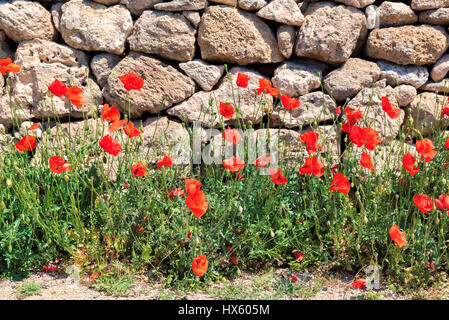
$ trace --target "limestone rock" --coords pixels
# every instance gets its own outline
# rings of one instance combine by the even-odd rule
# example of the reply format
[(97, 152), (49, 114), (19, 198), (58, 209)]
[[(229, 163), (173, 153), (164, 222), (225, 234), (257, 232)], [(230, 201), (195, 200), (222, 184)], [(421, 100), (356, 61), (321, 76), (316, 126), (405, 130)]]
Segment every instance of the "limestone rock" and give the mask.
[(379, 22), (381, 27), (390, 26), (396, 26), (408, 24), (413, 24), (418, 21), (418, 17), (409, 6), (403, 3), (398, 2), (384, 1), (378, 8), (377, 13), (379, 17)]
[(131, 33), (133, 28), (133, 24), (131, 16), (129, 12), (124, 6), (118, 5), (107, 7), (103, 5), (84, 0), (73, 0), (61, 6), (61, 11), (59, 29), (64, 40), (67, 44), (75, 48), (88, 51), (103, 51), (114, 54), (121, 54), (124, 52), (126, 40)]
[(92, 0), (95, 2), (106, 5), (112, 5), (117, 4), (121, 1), (119, 0)]
[[(408, 109), (409, 113), (413, 120), (413, 128), (421, 132), (425, 136), (430, 134), (439, 128), (445, 127), (449, 124), (449, 120), (447, 118), (443, 119), (441, 117), (442, 107), (447, 105), (447, 97), (430, 92), (424, 92), (421, 94), (416, 96), (414, 100), (409, 104)], [(413, 131), (411, 135), (417, 135)]]
[(412, 0), (411, 5), (412, 9), (415, 10), (423, 10), (436, 9), (444, 7), (449, 7), (449, 0)]
[(210, 91), (213, 87), (220, 79), (224, 72), (224, 66), (219, 66), (210, 64), (198, 59), (192, 61), (179, 64), (179, 67), (191, 78), (197, 83), (198, 83), (203, 90)]
[(242, 9), (250, 11), (257, 10), (258, 10), (267, 5), (269, 1), (265, 0), (238, 0), (238, 7)]
[(299, 31), (295, 48), (295, 52), (297, 56), (310, 58), (326, 62), (333, 65), (338, 65), (343, 63), (362, 48), (367, 32), (365, 15), (359, 10), (352, 7), (341, 6), (325, 3), (320, 3), (316, 6), (309, 6), (308, 12), (313, 12), (305, 16), (305, 19)]
[(441, 8), (433, 10), (425, 11), (420, 12), (419, 17), (419, 22), (424, 24), (441, 25), (445, 25), (449, 24), (449, 8)]
[(274, 77), (272, 78), (273, 86), (280, 90), (281, 94), (290, 95), (288, 96), (294, 97), (306, 94), (315, 89), (320, 87), (321, 83), (318, 74), (319, 72), (321, 76), (328, 71), (328, 66), (322, 63), (307, 59), (299, 59), (295, 61), (288, 61), (284, 63), (275, 70)]
[(210, 2), (220, 4), (224, 4), (236, 7), (237, 5), (237, 0), (210, 0)]
[(426, 67), (416, 66), (403, 66), (395, 64), (390, 62), (384, 61), (377, 61), (377, 65), (380, 69), (380, 79), (386, 79), (388, 84), (394, 86), (398, 83), (399, 84), (409, 84), (417, 88), (421, 87), (429, 78), (429, 73)]
[(277, 31), (277, 38), (279, 49), (282, 55), (287, 59), (289, 59), (292, 55), (295, 42), (296, 38), (296, 29), (292, 26), (284, 25), (280, 25)]
[(200, 10), (205, 8), (208, 4), (209, 3), (205, 0), (174, 0), (172, 1), (160, 3), (155, 4), (154, 7), (156, 10), (169, 11), (177, 11), (196, 10)]
[(351, 58), (345, 62), (343, 66), (338, 69), (333, 71), (326, 76), (323, 81), (323, 86), (327, 93), (331, 94), (334, 99), (338, 102), (342, 102), (347, 98), (351, 98), (357, 94), (363, 87), (368, 87), (373, 83), (377, 81), (380, 75), (380, 69), (375, 63), (357, 58)]
[(449, 93), (449, 78), (444, 78), (444, 79), (437, 81), (429, 81), (427, 82), (419, 88), (421, 90), (434, 92), (445, 93)]
[(140, 16), (144, 11), (148, 9), (153, 9), (154, 5), (165, 1), (163, 0), (121, 0), (121, 4), (125, 5), (128, 9), (133, 15)]
[(198, 41), (201, 51), (201, 55), (203, 60), (215, 61), (231, 63), (236, 63), (242, 65), (253, 63), (275, 63), (280, 62), (284, 59), (278, 48), (276, 37), (268, 26), (260, 18), (253, 14), (228, 6), (209, 6), (202, 17), (198, 32)]
[(433, 67), (431, 71), (431, 76), (432, 80), (437, 81), (441, 80), (445, 77), (449, 70), (449, 54), (446, 54), (439, 59)]
[(404, 84), (402, 84), (394, 88), (392, 95), (393, 96), (395, 97), (395, 101), (399, 104), (397, 105), (404, 107), (411, 103), (417, 94), (417, 92), (416, 88), (410, 85)]
[(301, 26), (304, 20), (304, 16), (298, 6), (294, 0), (274, 0), (258, 11), (257, 15), (262, 18), (276, 21), (283, 24), (295, 26)]
[(8, 37), (12, 39), (16, 42), (20, 42), (24, 40), (36, 39), (36, 38), (49, 40), (53, 40), (55, 37), (55, 29), (52, 23), (51, 15), (40, 3), (33, 1), (0, 1), (0, 30), (2, 30), (6, 33)]
[(374, 0), (335, 0), (336, 2), (340, 2), (345, 4), (349, 6), (352, 6), (358, 8), (363, 8), (374, 3), (376, 1)]
[(440, 58), (449, 46), (449, 36), (443, 28), (439, 27), (433, 27), (426, 25), (418, 26), (406, 26), (375, 29), (371, 32), (367, 40), (366, 51), (367, 56), (373, 58), (386, 60), (398, 64), (405, 65), (409, 64), (420, 65), (433, 64)]
[(130, 49), (134, 51), (155, 54), (168, 59), (181, 61), (185, 61), (193, 59), (195, 48), (195, 37), (196, 31), (185, 17), (181, 13), (163, 12), (152, 10), (146, 10), (140, 17), (135, 24), (133, 33), (128, 40), (130, 44)]
[(3, 31), (0, 31), (0, 59), (4, 59), (8, 57), (10, 57), (12, 60), (14, 56), (14, 54), (10, 49), (9, 45), (8, 44), (5, 40), (6, 40), (5, 35)]
[(119, 56), (107, 53), (103, 53), (97, 55), (93, 57), (90, 64), (92, 71), (96, 78), (99, 85), (103, 88), (106, 84), (110, 73), (113, 68), (119, 63), (121, 59)]
[(61, 14), (61, 8), (63, 4), (64, 3), (58, 2), (56, 3), (54, 3), (51, 7), (51, 15), (54, 27), (55, 27), (57, 31), (59, 31), (59, 27)]
[(201, 18), (200, 14), (196, 11), (185, 11), (182, 13), (185, 18), (191, 23), (193, 27), (197, 28), (200, 22)]
[[(219, 106), (220, 102), (233, 101), (231, 86), (230, 80), (226, 77), (220, 81), (217, 89), (210, 92), (202, 91), (196, 93), (187, 100), (167, 110), (168, 114), (179, 118), (189, 123), (200, 121), (203, 126), (209, 128), (215, 128), (220, 126), (220, 121)], [(260, 123), (263, 117), (271, 111), (273, 98), (268, 95), (264, 99), (263, 95), (257, 96), (254, 91), (259, 87), (259, 78), (266, 78), (257, 72), (241, 67), (234, 67), (229, 70), (229, 74), (231, 78), (234, 89), (238, 73), (247, 74), (250, 78), (247, 88), (239, 88), (241, 121), (254, 124)], [(233, 119), (223, 119), (226, 126), (237, 123), (235, 112)], [(261, 105), (266, 100), (268, 104)], [(212, 104), (209, 104), (210, 100)]]
[(195, 90), (195, 82), (172, 67), (156, 59), (140, 53), (132, 52), (119, 62), (112, 70), (108, 78), (107, 83), (103, 90), (103, 94), (107, 102), (120, 108), (122, 112), (128, 114), (128, 109), (126, 96), (126, 91), (119, 77), (130, 72), (134, 72), (144, 80), (143, 88), (139, 91), (133, 90), (129, 92), (130, 102), (131, 106), (130, 110), (132, 117), (139, 117), (145, 112), (156, 113), (184, 100), (191, 96)]

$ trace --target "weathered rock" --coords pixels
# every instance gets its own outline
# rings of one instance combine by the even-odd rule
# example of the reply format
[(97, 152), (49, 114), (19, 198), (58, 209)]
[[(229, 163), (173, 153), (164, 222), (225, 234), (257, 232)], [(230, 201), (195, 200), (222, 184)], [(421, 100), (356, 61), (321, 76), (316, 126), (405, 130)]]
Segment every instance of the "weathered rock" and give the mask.
[(296, 29), (292, 26), (282, 25), (278, 27), (277, 34), (277, 38), (279, 49), (282, 55), (287, 59), (289, 59), (292, 55), (295, 42), (296, 38)]
[(362, 88), (368, 87), (379, 79), (380, 74), (380, 70), (376, 63), (371, 62), (357, 58), (351, 58), (345, 62), (343, 66), (338, 69), (333, 71), (326, 76), (323, 81), (323, 86), (327, 93), (329, 93), (337, 102), (341, 102), (356, 95)]
[(322, 63), (307, 59), (299, 59), (295, 61), (288, 61), (284, 63), (275, 70), (274, 77), (272, 78), (273, 86), (280, 90), (281, 94), (285, 94), (294, 97), (306, 94), (315, 89), (320, 87), (321, 83), (318, 74), (320, 72), (321, 77), (328, 71), (329, 67)]
[(420, 12), (419, 17), (419, 22), (425, 24), (441, 25), (445, 25), (449, 24), (449, 8), (441, 8), (433, 10), (425, 11)]
[[(156, 59), (140, 53), (132, 52), (118, 63), (112, 70), (103, 91), (103, 95), (108, 102), (118, 107), (126, 114), (130, 111), (132, 116), (140, 116), (145, 112), (156, 113), (184, 100), (191, 96), (195, 91), (195, 83), (191, 79), (175, 69)], [(129, 92), (130, 102), (131, 106), (129, 111), (127, 104), (126, 91), (122, 83), (118, 78), (122, 75), (133, 72), (144, 79), (144, 85), (141, 91), (133, 90)]]
[(220, 79), (224, 72), (224, 66), (212, 65), (201, 60), (195, 60), (179, 64), (179, 67), (203, 89), (209, 92)]
[(196, 11), (185, 11), (182, 13), (185, 18), (191, 23), (193, 27), (197, 28), (200, 22), (201, 18), (200, 14)]
[(378, 61), (377, 64), (381, 71), (380, 79), (386, 79), (389, 85), (404, 84), (409, 84), (417, 88), (421, 87), (428, 80), (429, 74), (427, 68), (422, 66), (403, 66), (392, 63), (385, 61)]
[(278, 48), (276, 37), (268, 26), (260, 18), (253, 14), (228, 6), (217, 5), (208, 7), (202, 17), (198, 33), (198, 41), (201, 51), (202, 60), (217, 61), (231, 63), (236, 63), (242, 65), (253, 63), (275, 63), (283, 61), (283, 57)]
[(307, 126), (314, 125), (314, 122), (320, 123), (327, 120), (331, 120), (335, 117), (336, 105), (335, 101), (328, 95), (321, 92), (312, 92), (298, 98), (301, 103), (301, 106), (291, 111), (284, 108), (279, 105), (276, 110), (272, 112), (271, 117), (272, 125), (276, 127), (280, 125), (286, 128), (306, 127)]
[(441, 80), (445, 77), (449, 70), (449, 54), (446, 54), (439, 59), (433, 67), (431, 71), (431, 76), (432, 80), (437, 81)]
[(133, 24), (131, 16), (128, 10), (123, 6), (118, 5), (109, 7), (85, 0), (73, 0), (61, 6), (61, 11), (59, 29), (64, 40), (67, 44), (75, 48), (88, 51), (103, 51), (114, 54), (121, 54), (124, 52), (126, 40), (131, 33), (133, 28)]
[[(447, 105), (447, 97), (429, 92), (423, 92), (415, 97), (408, 107), (408, 112), (413, 121), (413, 128), (421, 132), (424, 136), (429, 135), (437, 129), (448, 125), (449, 121), (447, 118), (443, 119), (441, 117), (443, 106)], [(412, 136), (416, 136), (416, 132), (411, 132)]]
[(40, 3), (33, 1), (0, 1), (0, 30), (2, 30), (6, 33), (8, 37), (12, 39), (16, 42), (20, 42), (24, 40), (36, 39), (37, 38), (51, 40), (55, 39), (55, 29), (52, 23), (51, 15)]
[(274, 0), (264, 7), (257, 12), (257, 15), (262, 18), (276, 21), (283, 24), (295, 26), (301, 26), (304, 20), (304, 17), (300, 9), (294, 0)]
[(57, 31), (59, 31), (60, 18), (62, 13), (61, 10), (63, 3), (59, 2), (55, 3), (51, 6), (51, 15), (53, 23), (54, 26)]
[(119, 56), (107, 53), (103, 53), (97, 55), (93, 57), (90, 64), (92, 71), (96, 78), (99, 85), (103, 88), (106, 84), (110, 73), (113, 68), (119, 63), (121, 59)]
[(444, 79), (437, 81), (429, 81), (427, 82), (419, 88), (421, 90), (434, 92), (445, 93), (449, 93), (449, 78), (444, 78)]
[(130, 44), (130, 49), (134, 51), (155, 54), (168, 59), (183, 61), (187, 61), (193, 58), (195, 50), (195, 37), (196, 31), (185, 17), (181, 13), (163, 12), (152, 10), (146, 10), (137, 21), (132, 34), (128, 40)]
[(199, 10), (204, 9), (208, 4), (209, 3), (205, 0), (174, 0), (172, 1), (155, 4), (154, 7), (156, 10), (169, 11), (178, 11)]
[(10, 50), (10, 48), (8, 44), (5, 40), (6, 40), (5, 35), (3, 31), (0, 31), (0, 59), (4, 59), (8, 57), (9, 57), (12, 59), (14, 57), (14, 53)]
[(372, 87), (362, 89), (354, 98), (350, 100), (348, 104), (353, 110), (360, 109), (363, 111), (363, 121), (359, 120), (356, 124), (362, 127), (370, 127), (379, 132), (379, 136), (382, 140), (381, 144), (386, 144), (397, 136), (404, 120), (405, 112), (401, 109), (401, 114), (395, 119), (390, 119), (386, 112), (382, 108), (381, 97), (385, 96), (389, 97), (393, 105), (397, 105), (396, 100), (391, 97), (396, 97), (397, 91), (391, 87), (386, 85), (386, 81), (384, 80), (379, 81)]
[[(31, 117), (41, 119), (52, 118), (56, 117), (62, 119), (67, 117), (80, 118), (91, 115), (97, 109), (97, 105), (102, 104), (102, 97), (100, 89), (93, 79), (87, 77), (86, 70), (89, 66), (86, 54), (70, 47), (39, 39), (22, 42), (17, 49), (14, 62), (22, 66), (21, 71), (13, 76), (12, 83), (12, 89), (13, 105), (21, 104), (25, 114), (21, 118), (26, 119)], [(56, 78), (70, 87), (77, 86), (83, 90), (84, 96), (89, 102), (80, 108), (71, 105), (70, 101), (65, 97), (53, 97), (53, 102), (48, 93), (48, 87)], [(45, 94), (41, 98), (41, 91)]]
[(267, 5), (269, 1), (265, 0), (238, 0), (238, 7), (242, 9), (251, 11), (256, 10), (258, 10)]
[(133, 15), (140, 16), (145, 10), (153, 8), (155, 4), (160, 3), (165, 1), (163, 0), (121, 0), (121, 4), (125, 5), (128, 9)]
[(337, 65), (341, 64), (354, 54), (361, 50), (364, 43), (367, 32), (365, 15), (359, 10), (352, 7), (340, 6), (336, 6), (326, 3), (321, 3), (316, 6), (309, 6), (308, 11), (313, 13), (306, 14), (304, 22), (299, 31), (295, 48), (295, 52), (297, 56), (310, 58), (326, 62), (333, 65)]
[(395, 87), (392, 94), (395, 98), (395, 102), (400, 106), (404, 107), (411, 103), (417, 94), (417, 92), (416, 88), (410, 85), (404, 84), (398, 85), (400, 86)]
[(379, 22), (381, 27), (392, 26), (397, 26), (407, 24), (413, 24), (418, 21), (418, 17), (409, 6), (403, 3), (397, 2), (385, 1), (379, 6), (377, 10), (377, 14), (379, 18)]
[(411, 5), (412, 9), (415, 10), (423, 10), (436, 9), (444, 7), (449, 7), (449, 0), (412, 0)]
[(117, 4), (121, 1), (119, 0), (92, 0), (95, 2), (106, 5), (112, 5)]
[(363, 8), (374, 3), (376, 1), (374, 0), (335, 0), (336, 2), (340, 2), (345, 4), (349, 6), (352, 6), (358, 8)]
[(420, 26), (408, 26), (394, 27), (379, 29), (374, 29), (370, 34), (367, 41), (366, 50), (366, 55), (372, 58), (386, 60), (398, 64), (405, 65), (409, 64), (420, 65), (433, 64), (442, 56), (449, 46), (449, 36), (443, 28), (439, 27), (432, 27), (425, 24)]
[[(230, 80), (226, 77), (221, 80), (217, 89), (210, 92), (202, 91), (196, 93), (187, 100), (167, 110), (168, 114), (179, 118), (189, 123), (200, 121), (203, 126), (209, 128), (215, 128), (220, 126), (220, 121), (219, 106), (220, 102), (233, 101), (231, 85)], [(260, 123), (264, 115), (271, 111), (273, 98), (268, 95), (264, 98), (263, 95), (256, 96), (255, 91), (259, 86), (259, 78), (266, 78), (257, 72), (241, 67), (234, 67), (228, 71), (234, 87), (238, 72), (246, 74), (251, 78), (247, 88), (239, 88), (240, 100), (240, 105), (239, 112), (241, 115), (240, 120), (248, 124), (255, 124)], [(223, 119), (226, 126), (237, 123), (235, 112), (233, 119)], [(268, 104), (261, 105), (266, 100)], [(208, 104), (212, 98), (212, 105)]]
[(237, 5), (237, 0), (211, 0), (209, 1), (213, 3), (224, 4), (236, 7)]

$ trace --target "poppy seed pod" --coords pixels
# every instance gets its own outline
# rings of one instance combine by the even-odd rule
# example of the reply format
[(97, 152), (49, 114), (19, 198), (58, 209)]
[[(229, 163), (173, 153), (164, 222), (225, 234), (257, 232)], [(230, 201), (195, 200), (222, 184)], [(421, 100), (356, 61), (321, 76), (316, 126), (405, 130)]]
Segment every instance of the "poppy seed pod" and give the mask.
[(12, 186), (12, 181), (9, 179), (7, 179), (6, 182), (7, 187), (9, 190)]

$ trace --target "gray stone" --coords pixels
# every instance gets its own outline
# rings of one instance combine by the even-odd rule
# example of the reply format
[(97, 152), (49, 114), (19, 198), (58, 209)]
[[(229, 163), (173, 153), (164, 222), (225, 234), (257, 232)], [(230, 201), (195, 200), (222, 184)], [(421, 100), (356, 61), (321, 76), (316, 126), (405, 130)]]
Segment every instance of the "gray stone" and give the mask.
[(119, 63), (121, 59), (119, 56), (107, 53), (103, 53), (97, 55), (93, 57), (90, 64), (92, 71), (96, 78), (99, 85), (103, 88), (106, 84), (110, 73), (113, 68)]
[(287, 59), (289, 59), (292, 55), (295, 42), (296, 38), (296, 29), (292, 26), (284, 25), (280, 25), (277, 31), (277, 38), (279, 49), (282, 55)]
[(335, 0), (336, 2), (340, 2), (347, 5), (352, 6), (356, 8), (363, 8), (374, 3), (376, 1), (374, 0)]
[(384, 1), (378, 8), (377, 13), (379, 18), (379, 22), (381, 27), (390, 26), (396, 26), (408, 24), (413, 24), (418, 21), (418, 17), (409, 6), (403, 3), (398, 2)]
[(224, 72), (224, 66), (219, 66), (210, 64), (201, 60), (195, 60), (179, 64), (179, 67), (203, 89), (209, 92), (220, 79)]
[(182, 13), (185, 18), (191, 23), (193, 27), (197, 28), (200, 22), (201, 18), (199, 12), (195, 11), (185, 11)]
[(261, 9), (269, 3), (269, 1), (265, 0), (238, 0), (238, 7), (242, 9), (252, 11)]
[(125, 5), (128, 9), (133, 15), (139, 16), (146, 10), (151, 9), (153, 8), (155, 4), (160, 3), (165, 1), (163, 0), (121, 0), (121, 4)]
[(415, 10), (423, 10), (436, 9), (444, 7), (449, 7), (449, 0), (412, 0), (411, 5), (412, 9)]
[(424, 24), (441, 25), (448, 25), (449, 23), (449, 8), (441, 8), (433, 10), (425, 11), (420, 12), (419, 17), (419, 22)]
[(419, 88), (420, 90), (427, 91), (443, 93), (449, 93), (449, 78), (444, 78), (444, 79), (437, 81), (429, 81), (427, 82)]
[(385, 61), (378, 61), (377, 64), (381, 71), (380, 79), (386, 79), (389, 85), (404, 84), (409, 84), (417, 88), (421, 87), (425, 83), (428, 81), (429, 75), (427, 68), (423, 66), (405, 66), (399, 65)]
[(432, 80), (437, 81), (442, 80), (446, 75), (449, 70), (449, 54), (447, 54), (443, 56), (436, 62), (431, 71), (431, 76)]
[(208, 3), (206, 0), (174, 0), (172, 1), (155, 4), (154, 7), (156, 10), (169, 11), (182, 11), (195, 10), (199, 10), (203, 9), (207, 7)]
[(262, 18), (276, 21), (283, 24), (295, 26), (301, 26), (304, 20), (304, 17), (300, 9), (294, 0), (273, 0), (267, 5), (258, 11), (257, 15)]

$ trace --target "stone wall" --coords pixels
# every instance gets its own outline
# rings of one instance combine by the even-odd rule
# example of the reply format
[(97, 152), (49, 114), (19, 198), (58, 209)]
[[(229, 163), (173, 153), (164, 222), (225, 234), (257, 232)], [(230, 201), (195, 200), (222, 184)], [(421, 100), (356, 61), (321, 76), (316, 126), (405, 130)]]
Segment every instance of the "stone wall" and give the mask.
[[(48, 117), (66, 120), (80, 118), (93, 112), (88, 106), (82, 109), (73, 108), (68, 101), (55, 97), (53, 106), (46, 93), (48, 85), (55, 79), (81, 87), (92, 104), (112, 103), (127, 115), (126, 92), (117, 77), (132, 70), (146, 81), (143, 90), (130, 92), (132, 117), (146, 123), (158, 114), (175, 122), (200, 120), (208, 127), (216, 127), (218, 123), (213, 116), (214, 108), (208, 106), (211, 94), (220, 101), (232, 100), (229, 80), (224, 77), (224, 64), (228, 65), (230, 76), (234, 81), (238, 72), (249, 74), (251, 80), (247, 89), (240, 89), (243, 120), (255, 126), (269, 115), (273, 127), (280, 125), (295, 130), (311, 123), (325, 125), (336, 116), (336, 107), (348, 101), (348, 106), (368, 110), (385, 143), (397, 137), (400, 125), (410, 116), (414, 118), (413, 126), (427, 134), (431, 133), (422, 125), (424, 121), (439, 125), (441, 119), (435, 117), (445, 98), (434, 93), (449, 91), (445, 78), (449, 69), (449, 38), (447, 30), (449, 23), (449, 0), (376, 1), (372, 0), (303, 1), (289, 0), (138, 0), (0, 1), (0, 58), (13, 57), (14, 62), (22, 66), (22, 71), (11, 77), (13, 104), (22, 106), (16, 112), (22, 119), (36, 121)], [(254, 94), (259, 78), (269, 79), (280, 92), (300, 99), (303, 106), (287, 116), (279, 106), (254, 111)], [(9, 100), (3, 79), (0, 79), (0, 125), (9, 133), (13, 124)], [(382, 95), (389, 95), (403, 110), (401, 116), (393, 120), (380, 115)], [(367, 95), (374, 88), (377, 93), (373, 96)], [(416, 115), (419, 107), (423, 116)]]

